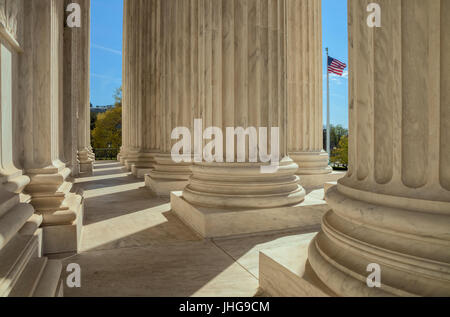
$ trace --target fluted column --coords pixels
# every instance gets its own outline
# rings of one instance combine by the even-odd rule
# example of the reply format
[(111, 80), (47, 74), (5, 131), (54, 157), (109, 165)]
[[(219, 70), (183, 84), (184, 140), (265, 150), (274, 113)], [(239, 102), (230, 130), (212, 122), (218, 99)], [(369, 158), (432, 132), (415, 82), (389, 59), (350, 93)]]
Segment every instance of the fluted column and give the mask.
[(171, 191), (183, 190), (186, 185), (191, 174), (190, 163), (183, 162), (177, 163), (172, 160), (171, 153), (172, 147), (177, 140), (171, 140), (171, 132), (178, 127), (186, 127), (192, 131), (194, 119), (199, 117), (198, 108), (198, 45), (197, 33), (198, 27), (198, 1), (192, 0), (181, 1), (177, 0), (161, 1), (160, 19), (161, 23), (160, 34), (161, 41), (159, 41), (161, 61), (161, 84), (159, 94), (161, 102), (160, 122), (161, 140), (160, 154), (156, 156), (155, 168), (146, 177), (146, 186), (156, 194), (162, 196), (168, 196)]
[[(200, 63), (199, 80), (202, 99), (201, 103), (204, 128), (217, 127), (224, 131), (228, 127), (256, 127), (280, 127), (280, 155), (282, 162), (278, 172), (271, 174), (262, 174), (260, 168), (262, 163), (196, 163), (193, 167), (193, 175), (188, 186), (183, 193), (183, 197), (190, 203), (218, 207), (239, 207), (282, 206), (301, 201), (304, 196), (303, 189), (297, 184), (298, 178), (294, 175), (297, 167), (287, 156), (285, 139), (286, 131), (286, 90), (285, 75), (286, 71), (285, 36), (285, 1), (219, 1), (202, 1), (198, 8), (203, 30), (199, 35), (199, 46), (202, 51)], [(270, 133), (268, 139), (270, 145)]]
[(142, 178), (154, 167), (154, 158), (159, 149), (160, 137), (160, 98), (159, 94), (160, 72), (160, 49), (159, 45), (160, 39), (160, 25), (159, 18), (160, 0), (134, 0), (126, 4), (125, 27), (125, 37), (129, 37), (124, 53), (124, 67), (125, 71), (124, 79), (127, 83), (124, 87), (124, 93), (126, 106), (124, 111), (127, 111), (126, 128), (130, 134), (126, 136), (129, 143), (125, 163), (135, 176)]
[(77, 72), (77, 91), (78, 93), (77, 98), (79, 103), (77, 119), (78, 121), (78, 159), (81, 173), (91, 173), (93, 169), (93, 164), (94, 158), (90, 143), (90, 58), (90, 0), (77, 0), (76, 3), (80, 4), (81, 10), (81, 18), (82, 24), (80, 29), (74, 28), (72, 31), (77, 39), (77, 46), (73, 49), (77, 51), (76, 54), (76, 59), (78, 67), (75, 71)]
[[(19, 81), (17, 61), (23, 49), (23, 4), (20, 0), (7, 7), (0, 2), (0, 22), (5, 32), (0, 32), (0, 60), (1, 64), (0, 71), (0, 185), (0, 252), (0, 263), (8, 263), (15, 254), (9, 254), (4, 251), (10, 241), (19, 240), (20, 232), (27, 223), (36, 222), (38, 226), (28, 232), (32, 236), (42, 220), (41, 217), (33, 217), (34, 210), (31, 204), (21, 202), (20, 195), (25, 187), (30, 181), (29, 177), (23, 175), (23, 171), (15, 165), (19, 153), (18, 148), (24, 148), (19, 137), (22, 129), (19, 123), (21, 114), (17, 106)], [(10, 283), (6, 280), (1, 282), (0, 296), (7, 296), (10, 290), (5, 290), (4, 285)], [(37, 237), (27, 237), (31, 244), (37, 245)], [(26, 200), (24, 196), (21, 200)]]
[(129, 25), (132, 20), (129, 16), (131, 14), (130, 9), (130, 5), (131, 1), (125, 1), (123, 7), (123, 28), (122, 51), (122, 71), (123, 75), (122, 82), (122, 144), (119, 155), (118, 154), (118, 159), (122, 165), (125, 165), (126, 160), (128, 151), (130, 147), (129, 142), (129, 109), (128, 92), (129, 82), (130, 76), (128, 75), (129, 67), (124, 67), (128, 62), (129, 55), (128, 51), (128, 47), (131, 35), (128, 30), (129, 30)]
[[(198, 36), (198, 84), (200, 117), (203, 121), (202, 130), (211, 127), (222, 129), (224, 149), (222, 162), (195, 162), (192, 168), (192, 175), (181, 196), (172, 193), (172, 207), (175, 212), (203, 236), (220, 236), (286, 228), (290, 225), (267, 219), (284, 218), (277, 212), (297, 212), (290, 209), (304, 200), (305, 191), (299, 184), (299, 178), (296, 174), (298, 167), (288, 156), (286, 140), (287, 126), (287, 95), (286, 74), (287, 70), (286, 41), (286, 0), (242, 0), (238, 1), (218, 0), (204, 0), (198, 2)], [(250, 157), (248, 148), (245, 153), (246, 161), (238, 164), (234, 150), (234, 163), (227, 159), (226, 142), (232, 142), (226, 135), (226, 127), (247, 129), (251, 127), (268, 129), (268, 153), (274, 152), (275, 144), (271, 142), (271, 127), (279, 127), (279, 169), (271, 173), (261, 173), (261, 167), (270, 164)], [(232, 135), (236, 145), (238, 137)], [(209, 144), (208, 140), (203, 140), (203, 145)], [(247, 147), (257, 147), (246, 142)], [(214, 134), (213, 139), (222, 137)]]
[[(382, 11), (382, 28), (370, 28), (366, 25), (368, 0), (349, 0), (350, 94), (350, 111), (349, 170), (346, 176), (325, 195), (332, 210), (323, 219), (322, 230), (309, 246), (309, 261), (315, 273), (332, 291), (341, 296), (388, 296), (393, 295), (450, 296), (450, 170), (448, 160), (450, 156), (450, 40), (449, 1), (379, 1)], [(371, 262), (381, 266), (381, 288), (370, 288), (366, 285), (367, 267)]]
[(73, 192), (73, 184), (68, 178), (71, 172), (61, 160), (60, 144), (61, 132), (64, 128), (62, 120), (63, 50), (64, 3), (58, 0), (28, 1), (24, 12), (26, 24), (24, 30), (23, 53), (20, 60), (20, 72), (21, 80), (20, 93), (24, 116), (23, 121), (24, 157), (24, 168), (31, 181), (25, 190), (31, 197), (31, 203), (34, 207), (37, 214), (43, 217), (42, 225), (44, 233), (44, 252), (49, 253), (65, 252), (77, 250), (80, 235), (82, 218), (82, 197)]
[(332, 169), (328, 166), (329, 156), (323, 149), (322, 96), (322, 61), (321, 0), (287, 0), (287, 21), (287, 63), (292, 66), (287, 68), (288, 129), (287, 138), (289, 155), (299, 166), (297, 173), (300, 177), (300, 181), (303, 186), (323, 185), (324, 181), (331, 180), (321, 175), (331, 173)]
[[(60, 140), (63, 154), (64, 162), (72, 171), (72, 176), (78, 176), (80, 169), (78, 158), (78, 121), (79, 109), (81, 102), (78, 84), (81, 78), (80, 74), (80, 70), (82, 70), (79, 45), (81, 40), (82, 30), (79, 28), (71, 28), (66, 25), (64, 29), (64, 67), (63, 72), (64, 80), (63, 87), (64, 91), (63, 100), (63, 116), (64, 128), (60, 127), (60, 131), (63, 136)], [(66, 7), (75, 1), (65, 0), (63, 5)]]

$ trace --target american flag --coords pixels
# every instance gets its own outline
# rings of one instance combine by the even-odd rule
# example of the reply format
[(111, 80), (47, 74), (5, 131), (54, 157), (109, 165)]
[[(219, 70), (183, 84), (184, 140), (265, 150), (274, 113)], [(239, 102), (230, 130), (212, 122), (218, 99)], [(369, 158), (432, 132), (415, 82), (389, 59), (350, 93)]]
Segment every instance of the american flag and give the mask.
[(338, 75), (341, 76), (343, 75), (343, 71), (347, 66), (347, 65), (334, 58), (330, 57), (328, 57), (328, 71), (329, 73), (333, 73)]

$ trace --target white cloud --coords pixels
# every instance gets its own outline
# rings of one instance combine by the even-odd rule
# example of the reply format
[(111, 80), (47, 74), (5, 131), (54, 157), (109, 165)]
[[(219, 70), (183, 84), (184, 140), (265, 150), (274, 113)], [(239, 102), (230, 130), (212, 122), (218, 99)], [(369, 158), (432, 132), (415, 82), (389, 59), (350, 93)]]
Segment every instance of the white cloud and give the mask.
[(92, 47), (109, 52), (114, 54), (121, 55), (122, 55), (122, 52), (121, 51), (110, 48), (105, 47), (97, 44), (92, 44)]

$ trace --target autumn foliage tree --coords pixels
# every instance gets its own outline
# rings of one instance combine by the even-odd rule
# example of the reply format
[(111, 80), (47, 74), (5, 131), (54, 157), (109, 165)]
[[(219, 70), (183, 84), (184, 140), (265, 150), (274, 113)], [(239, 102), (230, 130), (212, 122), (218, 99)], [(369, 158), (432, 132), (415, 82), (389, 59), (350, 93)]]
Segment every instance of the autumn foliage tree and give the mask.
[(338, 146), (332, 151), (331, 160), (335, 165), (339, 167), (348, 168), (348, 136), (342, 136), (340, 139)]
[(115, 107), (103, 113), (98, 114), (95, 123), (95, 127), (92, 132), (92, 141), (94, 149), (105, 148), (113, 148), (117, 149), (120, 148), (122, 140), (122, 89), (118, 88), (114, 95), (115, 103)]

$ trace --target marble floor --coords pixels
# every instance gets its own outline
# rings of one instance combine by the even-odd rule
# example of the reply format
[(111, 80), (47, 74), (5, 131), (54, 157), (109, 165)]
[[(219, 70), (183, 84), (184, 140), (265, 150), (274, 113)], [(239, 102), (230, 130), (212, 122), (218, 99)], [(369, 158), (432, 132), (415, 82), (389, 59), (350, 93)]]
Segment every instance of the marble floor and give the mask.
[[(316, 233), (318, 227), (304, 232), (295, 231), (270, 233), (224, 239), (202, 239), (181, 222), (173, 213), (168, 199), (155, 197), (144, 186), (144, 182), (137, 179), (124, 170), (120, 163), (100, 161), (95, 163), (95, 168), (92, 176), (78, 178), (76, 183), (84, 189), (85, 197), (84, 223), (80, 254), (63, 256), (64, 269), (69, 263), (78, 263), (81, 268), (81, 288), (64, 288), (64, 296), (154, 296), (158, 297), (173, 296), (181, 297), (198, 296), (212, 296), (235, 297), (268, 295), (258, 291), (258, 267), (259, 251), (298, 245)], [(316, 191), (313, 194), (319, 197), (324, 194)]]

